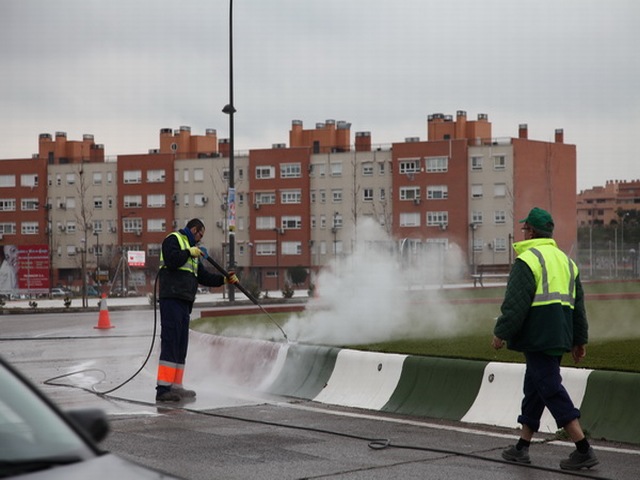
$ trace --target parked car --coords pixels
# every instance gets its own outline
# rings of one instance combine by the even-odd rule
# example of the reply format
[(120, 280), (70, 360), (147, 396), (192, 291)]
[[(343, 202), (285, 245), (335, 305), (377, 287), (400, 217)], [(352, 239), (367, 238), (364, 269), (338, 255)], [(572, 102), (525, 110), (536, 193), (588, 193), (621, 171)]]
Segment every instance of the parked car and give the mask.
[(101, 293), (95, 286), (89, 285), (87, 287), (87, 296), (96, 297), (100, 297), (101, 295)]
[(64, 297), (68, 296), (71, 297), (73, 293), (63, 288), (57, 287), (51, 289), (51, 296), (54, 297)]
[(74, 410), (64, 413), (10, 364), (0, 357), (0, 447), (0, 478), (34, 478), (51, 480), (89, 478), (93, 480), (121, 478), (126, 479), (176, 479), (180, 478), (141, 465), (101, 450), (96, 444), (107, 436), (109, 428), (106, 416), (102, 411), (95, 409)]

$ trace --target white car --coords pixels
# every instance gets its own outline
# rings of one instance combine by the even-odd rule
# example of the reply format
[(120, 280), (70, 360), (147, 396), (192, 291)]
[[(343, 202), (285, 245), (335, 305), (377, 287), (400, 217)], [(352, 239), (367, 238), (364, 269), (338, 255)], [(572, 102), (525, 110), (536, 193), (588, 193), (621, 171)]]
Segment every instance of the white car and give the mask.
[(62, 412), (31, 383), (13, 367), (0, 356), (0, 478), (41, 479), (53, 480), (84, 479), (98, 480), (131, 479), (168, 480), (180, 478), (138, 464), (101, 450), (96, 444), (107, 436), (109, 428), (106, 416), (101, 410), (89, 409)]
[(57, 287), (51, 289), (51, 296), (54, 297), (62, 297), (71, 296), (71, 292), (68, 291), (62, 288), (57, 288)]

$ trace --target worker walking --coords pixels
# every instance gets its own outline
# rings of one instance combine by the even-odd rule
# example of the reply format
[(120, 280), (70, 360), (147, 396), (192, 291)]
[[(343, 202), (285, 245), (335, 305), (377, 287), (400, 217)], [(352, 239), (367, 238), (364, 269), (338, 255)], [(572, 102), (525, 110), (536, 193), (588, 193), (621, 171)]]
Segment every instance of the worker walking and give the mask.
[(219, 287), (227, 283), (237, 284), (238, 279), (234, 272), (229, 271), (229, 277), (207, 271), (202, 264), (201, 258), (207, 256), (206, 248), (197, 246), (205, 234), (205, 226), (200, 219), (192, 219), (181, 229), (168, 235), (163, 242), (160, 260), (159, 283), (159, 302), (161, 321), (161, 347), (156, 390), (156, 402), (177, 402), (185, 398), (194, 398), (197, 392), (183, 388), (183, 378), (188, 346), (190, 316), (199, 284), (211, 287)]
[(577, 267), (573, 260), (560, 250), (552, 238), (554, 223), (550, 214), (544, 210), (536, 207), (522, 221), (525, 240), (512, 245), (518, 255), (511, 270), (500, 314), (495, 325), (492, 346), (496, 349), (502, 348), (506, 341), (508, 349), (523, 352), (526, 360), (526, 370), (524, 380), (524, 396), (518, 421), (522, 426), (521, 437), (517, 443), (502, 452), (502, 457), (506, 460), (523, 463), (530, 463), (529, 448), (533, 434), (539, 430), (541, 417), (545, 407), (551, 412), (559, 428), (563, 428), (577, 447), (567, 460), (560, 461), (560, 468), (568, 470), (578, 470), (595, 466), (599, 463), (579, 423), (580, 411), (576, 408), (562, 383), (560, 372), (561, 359), (564, 353), (571, 352), (574, 361), (578, 363), (586, 354), (586, 346), (588, 339), (588, 326), (584, 302), (584, 294)]

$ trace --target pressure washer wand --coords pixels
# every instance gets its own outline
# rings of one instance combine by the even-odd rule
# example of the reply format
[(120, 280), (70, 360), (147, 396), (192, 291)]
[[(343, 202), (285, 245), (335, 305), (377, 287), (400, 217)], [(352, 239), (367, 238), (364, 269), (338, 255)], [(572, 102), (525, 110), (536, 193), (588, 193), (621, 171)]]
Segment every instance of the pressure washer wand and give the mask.
[[(282, 333), (286, 341), (288, 341), (288, 337), (284, 330), (273, 318), (268, 312), (260, 303), (257, 298), (253, 295), (242, 285), (238, 282), (239, 283), (232, 284), (237, 288), (253, 303), (260, 308), (260, 309), (278, 328)], [(210, 256), (206, 256), (206, 260), (208, 260), (225, 278), (229, 278), (230, 276), (229, 272), (224, 269), (221, 265), (212, 258)]]

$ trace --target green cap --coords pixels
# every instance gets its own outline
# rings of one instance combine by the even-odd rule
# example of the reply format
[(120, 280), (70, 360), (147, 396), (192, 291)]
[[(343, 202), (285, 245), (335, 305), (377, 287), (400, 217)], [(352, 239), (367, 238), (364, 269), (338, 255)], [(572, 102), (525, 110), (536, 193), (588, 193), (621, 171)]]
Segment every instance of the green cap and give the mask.
[(520, 224), (525, 222), (536, 230), (542, 233), (549, 234), (553, 233), (554, 225), (553, 219), (550, 213), (544, 210), (537, 207), (533, 207), (530, 211), (528, 215), (525, 219), (520, 220)]

